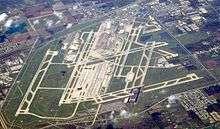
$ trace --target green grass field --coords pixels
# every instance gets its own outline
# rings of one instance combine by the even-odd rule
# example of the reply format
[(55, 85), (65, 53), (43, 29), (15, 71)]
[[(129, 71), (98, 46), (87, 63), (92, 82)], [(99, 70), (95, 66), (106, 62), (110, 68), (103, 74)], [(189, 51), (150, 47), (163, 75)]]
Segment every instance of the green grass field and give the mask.
[(212, 35), (210, 35), (205, 32), (194, 32), (192, 33), (187, 33), (180, 35), (176, 37), (181, 43), (185, 45), (190, 44), (196, 43), (206, 39), (210, 37)]
[[(50, 65), (48, 70), (45, 75), (43, 80), (40, 86), (43, 87), (52, 87), (61, 88), (65, 87), (69, 79), (70, 74), (71, 76), (72, 68), (69, 68), (65, 65), (55, 64), (51, 64), (53, 65)], [(66, 73), (61, 73), (64, 72)]]
[(45, 90), (41, 89), (43, 90), (38, 90), (36, 95), (32, 103), (30, 108), (30, 112), (43, 116), (48, 117), (61, 117), (65, 118), (66, 117), (71, 116), (75, 109), (75, 104), (63, 105), (59, 106), (59, 101), (63, 92), (63, 90)]

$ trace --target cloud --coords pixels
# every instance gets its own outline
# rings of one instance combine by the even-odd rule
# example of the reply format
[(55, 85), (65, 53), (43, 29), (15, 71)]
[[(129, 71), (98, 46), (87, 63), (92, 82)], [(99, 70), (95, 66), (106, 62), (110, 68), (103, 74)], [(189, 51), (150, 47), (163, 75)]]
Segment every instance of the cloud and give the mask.
[(48, 20), (46, 23), (48, 27), (51, 27), (53, 25), (53, 21), (52, 20)]
[(1, 22), (6, 20), (8, 16), (6, 13), (2, 13), (1, 15), (0, 13), (0, 22)]
[(112, 111), (109, 117), (111, 120), (114, 119), (114, 113), (116, 112)]
[(68, 29), (72, 27), (72, 24), (70, 23), (68, 23), (66, 27)]
[(124, 118), (128, 118), (132, 115), (130, 113), (125, 110), (123, 110), (120, 112), (120, 116)]
[(78, 10), (78, 6), (77, 5), (73, 5), (72, 9), (76, 10), (77, 8)]
[(63, 16), (62, 12), (60, 12), (54, 11), (53, 14), (57, 16), (59, 19), (63, 19)]
[(34, 25), (39, 24), (39, 20), (35, 20), (33, 23)]
[(13, 22), (13, 21), (14, 20), (11, 19), (7, 20), (4, 26), (7, 28), (11, 26)]
[(172, 96), (168, 97), (168, 101), (170, 105), (171, 104), (176, 103), (177, 100), (179, 100), (178, 96), (174, 95), (170, 95)]
[(172, 105), (168, 104), (167, 103), (166, 108), (170, 108), (171, 106)]

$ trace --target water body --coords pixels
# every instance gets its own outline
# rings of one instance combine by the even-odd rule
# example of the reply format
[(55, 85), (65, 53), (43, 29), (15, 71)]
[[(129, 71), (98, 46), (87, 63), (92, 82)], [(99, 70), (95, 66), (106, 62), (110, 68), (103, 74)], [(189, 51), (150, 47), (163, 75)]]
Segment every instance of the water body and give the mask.
[(6, 30), (5, 34), (9, 34), (8, 35), (15, 33), (22, 33), (27, 32), (27, 27), (26, 29), (27, 25), (25, 23), (21, 23), (19, 24), (13, 24)]
[(0, 44), (4, 43), (7, 38), (5, 35), (0, 35)]

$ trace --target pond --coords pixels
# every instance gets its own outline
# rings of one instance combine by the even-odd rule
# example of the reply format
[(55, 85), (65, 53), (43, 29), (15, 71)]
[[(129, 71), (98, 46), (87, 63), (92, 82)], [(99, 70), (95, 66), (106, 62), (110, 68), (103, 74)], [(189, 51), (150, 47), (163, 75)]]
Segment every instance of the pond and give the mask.
[(6, 30), (5, 34), (10, 34), (8, 35), (15, 33), (22, 33), (27, 32), (27, 27), (26, 29), (27, 25), (25, 23), (21, 23), (19, 24), (13, 24)]
[(5, 35), (0, 35), (0, 43), (1, 45), (4, 41), (5, 43), (6, 38), (7, 39)]

